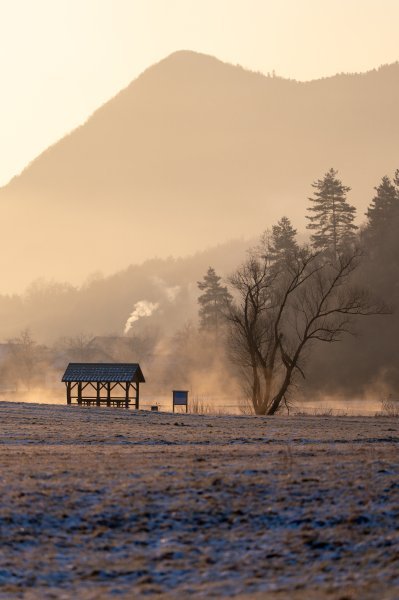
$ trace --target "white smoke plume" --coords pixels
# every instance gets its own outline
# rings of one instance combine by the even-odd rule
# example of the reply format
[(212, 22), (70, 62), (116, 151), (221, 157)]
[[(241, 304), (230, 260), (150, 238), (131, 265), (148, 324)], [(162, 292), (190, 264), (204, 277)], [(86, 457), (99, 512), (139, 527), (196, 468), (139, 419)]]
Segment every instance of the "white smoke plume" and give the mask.
[(173, 303), (180, 292), (182, 288), (178, 285), (174, 286), (168, 286), (163, 279), (157, 276), (153, 276), (151, 279), (156, 286), (164, 293), (167, 299), (171, 303)]
[(126, 322), (124, 330), (124, 335), (126, 335), (131, 329), (134, 322), (143, 317), (148, 317), (152, 315), (154, 311), (158, 309), (160, 303), (155, 303), (144, 300), (141, 300), (136, 303), (132, 312)]
[(177, 285), (172, 287), (168, 287), (165, 289), (165, 293), (169, 301), (170, 302), (174, 302), (181, 289), (179, 285)]

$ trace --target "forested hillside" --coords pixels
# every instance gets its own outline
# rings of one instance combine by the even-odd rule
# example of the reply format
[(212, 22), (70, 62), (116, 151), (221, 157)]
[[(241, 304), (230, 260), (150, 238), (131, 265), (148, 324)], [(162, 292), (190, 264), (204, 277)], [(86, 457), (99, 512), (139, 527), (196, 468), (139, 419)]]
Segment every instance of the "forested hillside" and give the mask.
[(137, 302), (143, 301), (159, 304), (149, 319), (144, 317), (135, 325), (135, 330), (145, 328), (155, 329), (162, 335), (172, 334), (190, 320), (197, 322), (197, 301), (198, 293), (197, 282), (212, 264), (222, 276), (226, 276), (242, 261), (251, 242), (243, 240), (225, 243), (187, 258), (152, 259), (140, 265), (133, 265), (110, 276), (104, 276), (99, 273), (91, 275), (82, 286), (77, 287), (54, 280), (37, 279), (20, 295), (0, 295), (0, 340), (4, 341), (17, 335), (26, 328), (30, 330), (33, 337), (41, 343), (50, 344), (62, 336), (93, 335), (123, 335), (126, 323)]
[[(349, 182), (338, 179), (338, 173), (332, 169), (314, 182), (312, 200), (305, 209), (309, 218), (309, 238), (307, 247), (286, 215), (255, 240), (227, 243), (185, 259), (154, 259), (139, 265), (134, 265), (109, 277), (94, 275), (80, 288), (53, 282), (35, 281), (22, 296), (0, 296), (1, 335), (4, 341), (11, 340), (11, 347), (16, 349), (17, 373), (26, 372), (26, 361), (18, 353), (24, 348), (35, 356), (45, 370), (47, 365), (61, 369), (67, 360), (141, 360), (150, 374), (152, 389), (163, 389), (171, 369), (181, 384), (220, 393), (233, 389), (236, 394), (248, 361), (240, 354), (239, 369), (235, 367), (225, 328), (223, 303), (239, 300), (242, 283), (258, 276), (265, 269), (264, 321), (260, 321), (260, 341), (270, 328), (267, 321), (281, 295), (280, 286), (269, 296), (280, 277), (287, 278), (304, 261), (321, 269), (335, 269), (348, 250), (355, 253), (356, 269), (342, 279), (335, 299), (340, 303), (353, 288), (360, 304), (353, 314), (368, 315), (355, 321), (353, 330), (345, 318), (336, 330), (322, 320), (322, 337), (327, 344), (319, 343), (319, 333), (299, 362), (294, 397), (337, 396), (347, 398), (398, 396), (399, 372), (396, 347), (399, 334), (399, 248), (397, 232), (399, 227), (399, 172), (381, 178), (369, 200), (362, 228), (356, 229)], [(288, 320), (283, 325), (284, 342), (277, 341), (276, 351), (285, 366), (292, 362), (291, 326), (300, 314), (311, 310), (319, 292), (317, 287), (299, 296), (288, 312)], [(256, 256), (261, 268), (254, 271), (250, 261)], [(357, 295), (357, 287), (368, 295)], [(242, 339), (237, 349), (242, 353)]]

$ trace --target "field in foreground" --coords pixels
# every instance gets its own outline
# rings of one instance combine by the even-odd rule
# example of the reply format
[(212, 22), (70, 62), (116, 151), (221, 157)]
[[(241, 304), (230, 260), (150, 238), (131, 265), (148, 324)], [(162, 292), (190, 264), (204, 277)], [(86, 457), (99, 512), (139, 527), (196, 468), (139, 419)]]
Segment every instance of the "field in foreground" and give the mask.
[(163, 594), (167, 598), (235, 596), (254, 599), (399, 599), (399, 420), (386, 418), (276, 417), (272, 418), (159, 414), (120, 410), (12, 403), (0, 403), (0, 598), (128, 598)]

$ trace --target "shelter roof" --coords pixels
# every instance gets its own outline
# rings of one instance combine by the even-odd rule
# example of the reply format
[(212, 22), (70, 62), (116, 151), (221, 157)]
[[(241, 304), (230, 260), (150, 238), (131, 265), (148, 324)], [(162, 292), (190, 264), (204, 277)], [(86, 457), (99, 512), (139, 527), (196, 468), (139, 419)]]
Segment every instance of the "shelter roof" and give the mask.
[(144, 376), (138, 363), (98, 363), (69, 363), (69, 364), (62, 378), (62, 382), (145, 382)]

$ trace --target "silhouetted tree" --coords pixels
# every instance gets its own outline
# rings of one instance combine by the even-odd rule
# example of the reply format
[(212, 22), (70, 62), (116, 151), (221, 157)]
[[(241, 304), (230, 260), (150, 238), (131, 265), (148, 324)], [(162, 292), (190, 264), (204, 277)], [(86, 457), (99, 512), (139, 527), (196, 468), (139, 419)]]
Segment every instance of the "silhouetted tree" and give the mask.
[(43, 373), (39, 372), (38, 367), (42, 358), (43, 350), (33, 338), (29, 329), (25, 329), (16, 337), (8, 341), (10, 352), (7, 363), (10, 376), (17, 386), (21, 382), (29, 391), (36, 380), (36, 383)]
[(385, 307), (373, 303), (365, 290), (352, 284), (352, 276), (359, 266), (360, 252), (352, 249), (331, 258), (328, 254), (312, 251), (303, 246), (293, 255), (289, 256), (278, 272), (272, 268), (264, 256), (254, 255), (231, 277), (230, 281), (236, 293), (237, 301), (231, 302), (228, 317), (230, 325), (229, 345), (231, 358), (241, 370), (247, 391), (256, 414), (275, 414), (286, 397), (297, 373), (304, 375), (304, 360), (306, 353), (315, 342), (337, 342), (346, 334), (351, 332), (353, 316), (378, 314), (386, 311)]
[(366, 213), (368, 220), (366, 232), (367, 232), (367, 237), (372, 238), (386, 234), (393, 225), (399, 213), (399, 171), (396, 171), (394, 184), (388, 176), (383, 177), (379, 186), (374, 188), (376, 193), (369, 206)]
[(298, 250), (298, 244), (296, 240), (297, 230), (293, 228), (292, 224), (288, 217), (284, 216), (279, 220), (277, 224), (272, 226), (272, 233), (266, 232), (263, 238), (265, 247), (265, 255), (270, 262), (278, 267), (280, 263), (285, 261), (290, 257), (295, 255)]
[(198, 287), (203, 293), (197, 298), (200, 305), (199, 313), (200, 319), (200, 329), (203, 330), (217, 332), (221, 324), (224, 320), (223, 314), (226, 307), (232, 298), (226, 286), (220, 285), (221, 277), (217, 275), (213, 268), (209, 267), (207, 272), (202, 281), (197, 282)]
[(342, 182), (337, 178), (337, 171), (331, 168), (322, 179), (317, 180), (311, 185), (315, 189), (314, 196), (308, 199), (314, 204), (307, 209), (312, 214), (306, 217), (310, 222), (306, 227), (314, 232), (311, 236), (312, 247), (316, 250), (331, 250), (335, 255), (342, 250), (345, 245), (354, 241), (354, 233), (357, 228), (353, 223), (357, 210), (346, 201), (346, 194), (350, 191), (350, 187), (344, 186)]
[[(348, 339), (344, 345), (334, 349), (320, 348), (314, 361), (309, 366), (309, 380), (305, 386), (310, 393), (328, 390), (331, 395), (345, 391), (349, 397), (363, 390), (368, 396), (371, 385), (376, 390), (379, 385), (386, 390), (390, 388), (395, 395), (399, 387), (399, 365), (397, 359), (397, 351), (399, 331), (399, 202), (395, 197), (396, 190), (395, 179), (391, 177), (383, 177), (377, 182), (368, 213), (369, 217), (362, 233), (362, 245), (366, 256), (356, 274), (356, 280), (374, 290), (392, 306), (393, 314), (387, 319), (372, 318), (361, 320), (358, 325), (359, 338)], [(336, 381), (328, 377), (331, 370), (340, 374)]]
[(57, 345), (59, 350), (63, 351), (67, 356), (69, 360), (73, 361), (82, 362), (93, 360), (93, 350), (91, 344), (93, 339), (93, 335), (81, 332), (76, 335), (69, 337), (64, 337), (60, 340), (59, 340)]
[(399, 217), (399, 173), (397, 170), (392, 181), (388, 176), (384, 176), (378, 186), (374, 188), (376, 192), (366, 213), (368, 220), (365, 228), (362, 233), (362, 240), (364, 248), (368, 256), (368, 260), (363, 267), (363, 278), (368, 281), (386, 297), (397, 307), (399, 302), (398, 288), (399, 268), (399, 243), (398, 239)]

